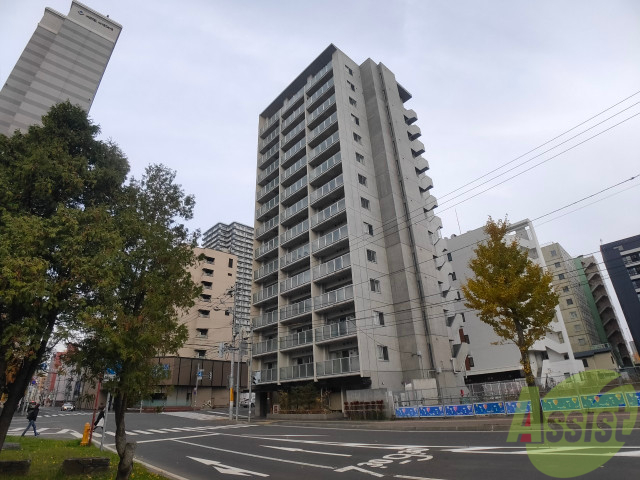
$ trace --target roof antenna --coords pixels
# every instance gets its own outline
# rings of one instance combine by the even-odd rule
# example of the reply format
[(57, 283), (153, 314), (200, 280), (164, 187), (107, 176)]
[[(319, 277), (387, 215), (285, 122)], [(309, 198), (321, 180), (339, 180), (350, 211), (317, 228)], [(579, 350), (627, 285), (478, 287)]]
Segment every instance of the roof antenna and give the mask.
[(462, 235), (460, 224), (457, 212), (457, 209), (454, 209), (456, 215), (457, 223), (458, 223), (459, 231), (460, 235)]

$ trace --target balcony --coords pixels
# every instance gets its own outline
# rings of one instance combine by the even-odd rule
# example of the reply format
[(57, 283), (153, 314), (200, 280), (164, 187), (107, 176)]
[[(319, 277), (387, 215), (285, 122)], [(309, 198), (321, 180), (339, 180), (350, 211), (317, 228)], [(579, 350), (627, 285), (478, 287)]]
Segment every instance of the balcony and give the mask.
[(314, 90), (314, 87), (317, 86), (318, 82), (329, 75), (333, 73), (332, 64), (331, 62), (321, 69), (316, 75), (311, 78), (307, 84), (306, 89), (307, 95), (311, 94)]
[(266, 256), (271, 253), (275, 251), (277, 255), (278, 243), (278, 237), (274, 237), (274, 238), (265, 243), (255, 250), (254, 255), (255, 260), (259, 260), (262, 257)]
[(347, 321), (342, 321), (320, 327), (315, 329), (315, 339), (316, 343), (319, 343), (331, 341), (335, 339), (343, 339), (346, 337), (357, 335), (356, 320), (349, 320)]
[(414, 158), (419, 156), (423, 154), (425, 152), (425, 148), (423, 143), (419, 140), (416, 139), (411, 142), (411, 146), (412, 154)]
[(273, 325), (276, 325), (278, 321), (278, 310), (263, 314), (257, 317), (254, 317), (252, 321), (254, 331), (260, 329)]
[(415, 158), (415, 166), (416, 174), (419, 175), (425, 172), (430, 168), (429, 165), (428, 161), (421, 156)]
[(408, 126), (407, 131), (408, 139), (412, 141), (420, 137), (421, 136), (421, 132), (420, 128), (416, 125), (412, 125)]
[(299, 199), (306, 195), (307, 191), (307, 176), (305, 175), (293, 184), (285, 188), (281, 196), (281, 201), (285, 206), (290, 204), (294, 201)]
[(308, 142), (310, 147), (314, 147), (318, 144), (328, 136), (333, 133), (338, 129), (337, 112), (334, 112), (311, 131), (308, 138)]
[(292, 320), (299, 319), (302, 317), (311, 315), (313, 309), (312, 304), (312, 299), (309, 298), (303, 301), (288, 305), (285, 307), (280, 309), (280, 321), (284, 323), (284, 322)]
[(278, 275), (277, 274), (279, 263), (277, 258), (259, 268), (258, 270), (254, 271), (254, 281), (258, 282), (259, 281), (263, 281), (274, 274)]
[(259, 152), (262, 154), (277, 141), (280, 135), (280, 130), (277, 128), (272, 132), (264, 139), (260, 140), (259, 145)]
[(296, 220), (306, 216), (308, 211), (308, 197), (305, 197), (297, 202), (290, 207), (284, 210), (281, 215), (281, 224), (284, 226), (291, 224)]
[(420, 192), (422, 193), (426, 192), (432, 188), (433, 188), (433, 183), (432, 178), (426, 175), (421, 175), (418, 179), (418, 183)]
[(304, 101), (304, 87), (290, 98), (284, 101), (283, 107), (281, 111), (283, 117), (294, 107), (300, 105), (301, 101)]
[[(304, 221), (296, 225), (281, 235), (280, 240), (282, 247), (287, 247), (295, 241), (299, 241), (304, 234), (309, 231), (309, 220), (304, 220)], [(307, 237), (305, 234), (305, 240)]]
[[(267, 236), (267, 234), (271, 233), (279, 224), (279, 215), (276, 215), (270, 219), (265, 223), (256, 229), (256, 233), (255, 238), (261, 240)], [(277, 234), (277, 230), (273, 233)]]
[(319, 283), (320, 280), (325, 281), (335, 277), (335, 275), (348, 270), (351, 266), (350, 257), (350, 253), (346, 254), (314, 267), (313, 268), (313, 275), (312, 275), (314, 282)]
[(264, 170), (260, 172), (257, 176), (257, 183), (261, 186), (265, 184), (269, 181), (277, 176), (279, 171), (279, 161), (277, 158), (276, 161), (272, 163)]
[(344, 178), (342, 173), (339, 176), (334, 178), (316, 190), (312, 192), (309, 198), (310, 204), (313, 207), (317, 208), (320, 202), (326, 204), (331, 201), (344, 196), (344, 193), (342, 188), (344, 184)]
[(290, 114), (291, 115), (283, 121), (281, 130), (283, 134), (286, 134), (290, 128), (294, 125), (297, 119), (303, 118), (302, 114), (305, 112), (304, 105), (302, 105)]
[(256, 210), (256, 220), (262, 221), (272, 212), (278, 208), (279, 204), (279, 197), (277, 194), (276, 196)]
[(348, 357), (329, 360), (316, 363), (318, 376), (340, 375), (360, 373), (359, 356), (355, 356), (353, 357)]
[(314, 255), (316, 255), (321, 252), (337, 249), (348, 242), (348, 233), (347, 224), (319, 238), (312, 243), (312, 251)]
[(329, 156), (335, 153), (339, 150), (339, 132), (335, 132), (316, 147), (309, 152), (309, 165), (314, 166), (320, 163)]
[(304, 121), (300, 121), (285, 137), (281, 144), (283, 150), (287, 149), (291, 143), (295, 140), (299, 140), (303, 136), (305, 132), (305, 125)]
[(327, 207), (323, 210), (312, 216), (311, 217), (311, 228), (314, 230), (320, 230), (328, 228), (327, 222), (331, 221), (337, 224), (343, 223), (346, 216), (346, 200), (343, 198), (337, 202)]
[(288, 253), (284, 256), (280, 258), (280, 268), (284, 270), (290, 269), (297, 266), (305, 260), (309, 258), (310, 252), (310, 246), (307, 242), (307, 244), (303, 245)]
[(307, 270), (292, 277), (288, 278), (284, 281), (280, 282), (280, 293), (283, 295), (292, 295), (301, 291), (305, 287), (309, 286), (311, 282), (311, 270)]
[(277, 283), (256, 292), (253, 296), (253, 305), (257, 306), (261, 304), (277, 297), (278, 293), (278, 287)]
[(313, 93), (311, 97), (307, 101), (307, 110), (311, 110), (317, 103), (327, 98), (334, 90), (334, 78), (332, 77), (317, 90)]
[(315, 110), (308, 116), (307, 126), (312, 129), (323, 120), (327, 117), (334, 111), (335, 103), (336, 103), (335, 94), (334, 94), (326, 100)]
[(264, 369), (257, 372), (255, 376), (257, 384), (261, 384), (272, 383), (277, 382), (277, 368), (273, 368), (271, 369)]
[(294, 365), (280, 368), (280, 381), (294, 380), (308, 378), (313, 378), (314, 374), (314, 363), (306, 363), (308, 364)]
[(264, 355), (270, 353), (278, 351), (278, 342), (276, 338), (273, 339), (269, 339), (258, 343), (254, 343), (252, 349), (252, 353), (253, 357)]
[(282, 177), (282, 182), (283, 186), (287, 185), (288, 181), (295, 181), (301, 176), (306, 175), (306, 169), (307, 159), (306, 154), (283, 172)]
[(300, 332), (285, 336), (280, 338), (280, 350), (282, 351), (300, 347), (308, 345), (313, 342), (313, 330), (307, 330)]
[(303, 156), (306, 152), (306, 142), (305, 138), (303, 138), (295, 144), (288, 150), (284, 154), (281, 161), (281, 165), (286, 168), (292, 163), (296, 160)]
[(417, 116), (415, 111), (411, 109), (405, 109), (404, 114), (405, 124), (410, 125), (417, 121)]
[(341, 152), (338, 152), (332, 156), (313, 169), (309, 175), (309, 183), (314, 186), (322, 183), (327, 181), (327, 179), (336, 175), (333, 173), (334, 167), (342, 166)]
[(313, 300), (314, 311), (324, 311), (346, 303), (353, 301), (354, 296), (353, 285), (349, 285), (333, 291), (314, 297)]
[(256, 194), (256, 201), (261, 203), (265, 203), (261, 200), (267, 201), (272, 195), (277, 194), (278, 190), (279, 180), (277, 176), (272, 180), (265, 186), (260, 189)]
[(279, 112), (276, 112), (275, 114), (264, 123), (259, 132), (260, 137), (264, 137), (272, 128), (273, 127), (279, 123), (280, 116)]
[(279, 143), (272, 147), (265, 153), (259, 157), (258, 165), (259, 169), (266, 165), (278, 154), (279, 150)]

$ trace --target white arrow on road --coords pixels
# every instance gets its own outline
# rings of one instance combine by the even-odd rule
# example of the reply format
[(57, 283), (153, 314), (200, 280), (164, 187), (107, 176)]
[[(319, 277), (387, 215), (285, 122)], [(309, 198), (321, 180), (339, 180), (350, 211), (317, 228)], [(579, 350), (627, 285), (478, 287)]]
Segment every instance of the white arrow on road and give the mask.
[(316, 451), (306, 450), (299, 448), (285, 447), (265, 445), (261, 445), (262, 447), (271, 448), (287, 451), (294, 452), (298, 452), (311, 453), (325, 455), (341, 456), (346, 457), (352, 457), (348, 454), (343, 454), (327, 452)]
[(219, 473), (226, 474), (242, 476), (249, 476), (254, 475), (262, 477), (268, 477), (269, 475), (257, 472), (242, 469), (230, 466), (224, 465), (219, 462), (211, 460), (188, 456), (187, 458), (197, 461), (206, 465), (213, 466)]

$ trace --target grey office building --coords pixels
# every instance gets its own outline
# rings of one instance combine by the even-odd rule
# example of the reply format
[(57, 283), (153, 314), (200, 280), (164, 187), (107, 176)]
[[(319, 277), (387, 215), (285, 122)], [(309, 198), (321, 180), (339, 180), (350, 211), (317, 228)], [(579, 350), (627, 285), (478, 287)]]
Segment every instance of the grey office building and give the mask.
[(267, 392), (310, 381), (332, 392), (332, 408), (342, 408), (341, 396), (345, 391), (363, 389), (403, 389), (408, 384), (458, 393), (463, 382), (462, 371), (452, 361), (446, 319), (447, 305), (457, 300), (451, 288), (451, 267), (447, 264), (440, 233), (442, 222), (434, 213), (438, 201), (431, 195), (432, 181), (425, 173), (430, 166), (422, 156), (425, 150), (415, 112), (404, 106), (412, 97), (385, 65), (367, 59), (360, 66), (331, 44), (260, 114), (258, 138), (253, 296), (252, 300), (253, 344), (253, 364), (259, 392)]
[(204, 233), (203, 238), (203, 247), (217, 250), (230, 252), (238, 257), (237, 264), (237, 292), (234, 303), (236, 319), (240, 325), (250, 325), (250, 309), (252, 277), (253, 251), (253, 239), (254, 229), (249, 226), (236, 222), (230, 224), (218, 223)]
[(630, 237), (602, 245), (600, 248), (607, 271), (614, 288), (635, 344), (637, 350), (640, 351), (640, 235)]
[(0, 134), (11, 135), (15, 130), (26, 131), (30, 125), (39, 124), (43, 115), (55, 104), (67, 100), (89, 111), (122, 27), (107, 17), (74, 0), (67, 16), (48, 8), (8, 78), (0, 91)]

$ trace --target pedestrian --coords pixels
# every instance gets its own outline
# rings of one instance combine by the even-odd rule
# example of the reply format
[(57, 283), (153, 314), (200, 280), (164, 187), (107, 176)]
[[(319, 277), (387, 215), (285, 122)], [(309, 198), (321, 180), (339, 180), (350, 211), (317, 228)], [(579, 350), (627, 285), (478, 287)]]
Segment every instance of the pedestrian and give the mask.
[(23, 437), (27, 431), (33, 426), (34, 436), (38, 436), (39, 434), (36, 429), (36, 422), (39, 411), (39, 404), (36, 404), (34, 408), (27, 413), (27, 420), (29, 421), (28, 425), (22, 434)]
[(98, 427), (104, 428), (104, 427), (105, 406), (101, 405), (99, 408), (99, 412), (93, 427), (93, 432)]

